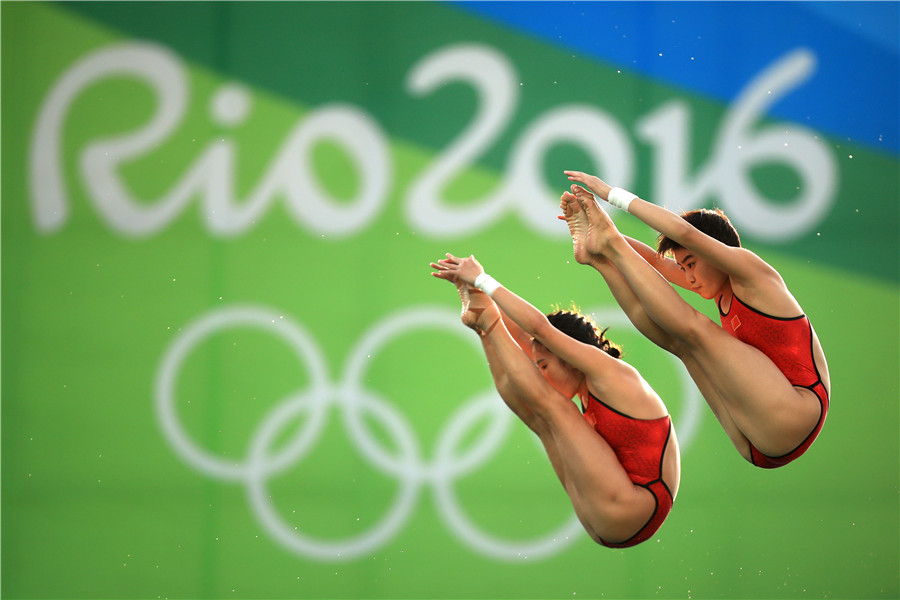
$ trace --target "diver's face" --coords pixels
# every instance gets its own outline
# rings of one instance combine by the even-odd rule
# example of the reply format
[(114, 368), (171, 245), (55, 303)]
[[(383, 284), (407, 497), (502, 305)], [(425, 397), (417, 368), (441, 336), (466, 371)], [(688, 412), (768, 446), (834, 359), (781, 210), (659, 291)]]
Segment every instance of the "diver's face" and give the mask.
[(680, 248), (673, 251), (675, 261), (683, 271), (690, 289), (705, 299), (713, 299), (722, 294), (728, 282), (727, 274), (694, 255), (692, 251), (684, 248)]
[(570, 398), (574, 397), (581, 380), (580, 373), (551, 352), (539, 342), (532, 341), (532, 349), (534, 362), (546, 380), (560, 393)]

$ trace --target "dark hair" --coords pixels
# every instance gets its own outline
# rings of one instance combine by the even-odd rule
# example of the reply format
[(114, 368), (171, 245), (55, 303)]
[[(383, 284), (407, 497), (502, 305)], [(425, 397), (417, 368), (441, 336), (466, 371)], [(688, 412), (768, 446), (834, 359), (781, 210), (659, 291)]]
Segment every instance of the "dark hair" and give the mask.
[(558, 310), (547, 315), (548, 320), (554, 327), (575, 339), (587, 344), (596, 346), (614, 358), (620, 358), (622, 353), (620, 347), (604, 337), (608, 328), (601, 331), (592, 320), (576, 311), (562, 310)]
[[(683, 213), (681, 217), (699, 231), (729, 246), (736, 247), (741, 247), (740, 236), (726, 215), (719, 209), (698, 209)], [(658, 255), (663, 256), (669, 252), (683, 247), (667, 236), (660, 235), (657, 244)]]

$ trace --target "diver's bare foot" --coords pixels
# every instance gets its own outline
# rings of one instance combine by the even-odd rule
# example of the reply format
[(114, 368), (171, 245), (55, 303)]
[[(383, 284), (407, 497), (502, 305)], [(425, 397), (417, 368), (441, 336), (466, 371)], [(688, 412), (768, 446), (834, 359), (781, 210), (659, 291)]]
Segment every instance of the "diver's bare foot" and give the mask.
[(576, 196), (567, 191), (562, 194), (560, 207), (563, 212), (561, 219), (564, 219), (569, 229), (573, 244), (574, 259), (580, 264), (589, 264), (591, 260), (590, 253), (585, 246), (585, 242), (588, 236), (590, 224), (587, 215)]
[(432, 276), (449, 281), (455, 285), (461, 301), (461, 319), (463, 324), (482, 335), (489, 333), (501, 319), (499, 308), (484, 292), (472, 286), (448, 271), (445, 258), (436, 262), (432, 262), (430, 266), (434, 269)]
[(468, 284), (458, 279), (454, 280), (461, 302), (461, 317), (462, 323), (475, 331), (478, 319), (478, 312), (471, 310), (471, 302), (470, 289)]
[(461, 320), (464, 325), (481, 334), (489, 331), (500, 318), (499, 310), (490, 298), (480, 290), (471, 286), (458, 278), (454, 277), (448, 279), (456, 285), (461, 303)]
[(465, 292), (468, 299), (468, 303), (464, 304), (462, 320), (465, 325), (473, 329), (483, 335), (489, 333), (501, 318), (499, 310), (491, 299), (483, 292), (476, 288), (469, 287)]
[(578, 185), (572, 184), (572, 191), (582, 209), (588, 222), (587, 231), (582, 242), (585, 251), (590, 254), (600, 255), (605, 254), (613, 237), (618, 235), (618, 231), (607, 213), (597, 204), (592, 193)]

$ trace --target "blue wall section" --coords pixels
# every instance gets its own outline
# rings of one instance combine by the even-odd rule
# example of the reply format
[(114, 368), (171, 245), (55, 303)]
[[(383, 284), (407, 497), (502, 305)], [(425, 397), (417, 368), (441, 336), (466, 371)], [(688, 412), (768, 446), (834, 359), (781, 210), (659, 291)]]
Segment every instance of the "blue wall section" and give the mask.
[(900, 74), (900, 5), (896, 2), (458, 2), (457, 6), (538, 36), (549, 42), (570, 48), (726, 102), (733, 100), (748, 80), (783, 53), (798, 47), (811, 47), (820, 59), (814, 78), (799, 91), (773, 105), (772, 114), (819, 128), (868, 146), (896, 154), (900, 148), (898, 117)]

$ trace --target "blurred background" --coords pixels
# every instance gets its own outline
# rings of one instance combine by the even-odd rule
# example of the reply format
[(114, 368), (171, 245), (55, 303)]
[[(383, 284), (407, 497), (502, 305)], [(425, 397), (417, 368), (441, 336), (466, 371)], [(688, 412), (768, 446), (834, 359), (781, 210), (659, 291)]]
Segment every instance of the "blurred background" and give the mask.
[[(2, 5), (2, 595), (8, 598), (892, 598), (898, 597), (898, 406), (900, 238), (898, 2), (206, 2), (13, 3)], [(817, 329), (832, 371), (832, 408), (821, 436), (804, 458), (774, 472), (757, 469), (740, 459), (679, 364), (640, 337), (625, 320), (597, 273), (574, 263), (565, 225), (555, 219), (566, 168), (590, 172), (673, 210), (719, 206), (731, 216), (747, 246), (778, 268)], [(594, 316), (663, 397), (673, 416), (682, 448), (683, 482), (669, 519), (652, 539), (626, 551), (601, 548), (582, 531), (541, 449), (497, 398), (475, 336), (461, 325), (455, 289), (429, 276), (428, 263), (448, 253), (474, 253), (490, 273), (544, 311), (574, 303)], [(656, 235), (625, 213), (613, 215), (622, 231), (652, 244)], [(688, 300), (713, 318), (715, 307), (693, 296)]]

